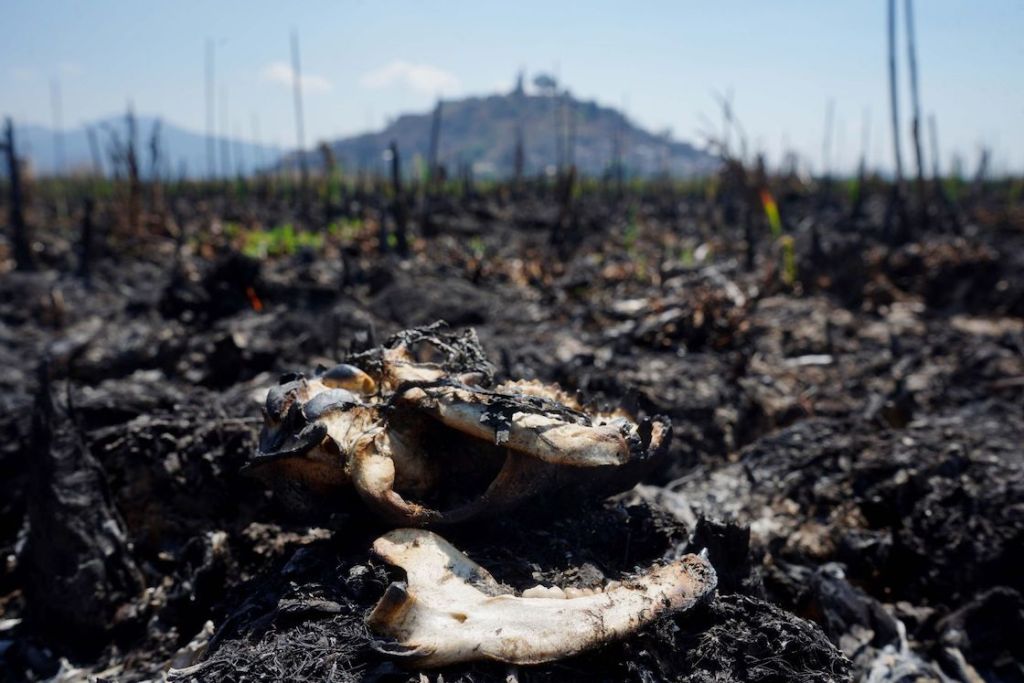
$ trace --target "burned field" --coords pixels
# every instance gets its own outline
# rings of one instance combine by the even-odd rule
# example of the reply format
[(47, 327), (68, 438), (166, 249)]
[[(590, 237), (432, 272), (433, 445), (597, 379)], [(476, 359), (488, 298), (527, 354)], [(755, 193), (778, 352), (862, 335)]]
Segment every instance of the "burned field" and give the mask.
[[(0, 430), (0, 675), (7, 679), (211, 680), (628, 680), (643, 681), (1024, 680), (1024, 222), (1008, 188), (979, 187), (955, 209), (938, 204), (902, 224), (885, 210), (888, 187), (866, 185), (852, 204), (837, 190), (780, 180), (769, 183), (782, 213), (767, 211), (750, 180), (725, 175), (717, 186), (557, 187), (530, 184), (399, 195), (363, 183), (324, 201), (298, 202), (281, 189), (177, 187), (135, 206), (122, 196), (61, 218), (43, 198), (27, 206), (35, 270), (8, 269), (0, 279)], [(476, 387), (500, 413), (502, 382), (558, 384), (556, 420), (620, 409), (643, 448), (662, 451), (626, 480), (604, 487), (542, 486), (564, 470), (537, 467), (504, 498), (479, 497), (498, 472), (493, 449), (431, 423), (415, 434), (417, 448), (445, 464), (417, 493), (426, 510), (473, 511), (433, 518), (375, 488), (294, 489), (288, 468), (260, 478), (251, 465), (258, 452), (283, 452), (293, 434), (260, 441), (268, 389), (344, 361), (372, 373), (382, 350), (411, 337), (465, 341), (459, 361), (445, 370), (463, 389), (420, 387), (420, 404), (386, 414), (398, 430)], [(367, 624), (367, 617), (404, 571), (371, 552), (376, 540), (409, 524), (425, 524), (492, 577), (494, 591), (517, 595), (542, 588), (582, 597), (636, 589), (647, 571), (704, 553), (717, 576), (717, 591), (567, 656), (529, 664), (466, 660), (426, 669)], [(477, 422), (507, 432), (509, 414), (489, 414)], [(671, 423), (671, 438), (656, 442), (650, 425)], [(96, 229), (87, 239), (68, 226), (84, 221)]]

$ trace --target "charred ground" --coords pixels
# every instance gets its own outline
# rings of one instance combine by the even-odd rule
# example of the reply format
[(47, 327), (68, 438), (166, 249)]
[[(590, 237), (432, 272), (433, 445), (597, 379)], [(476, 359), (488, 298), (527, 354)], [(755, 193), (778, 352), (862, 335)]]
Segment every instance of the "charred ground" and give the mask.
[(288, 519), (263, 486), (239, 473), (255, 447), (261, 392), (283, 374), (365, 352), (391, 333), (443, 319), (454, 327), (474, 326), (500, 378), (553, 380), (589, 401), (672, 418), (675, 435), (667, 463), (639, 487), (612, 500), (533, 510), (444, 532), (449, 540), (517, 590), (539, 582), (586, 587), (683, 552), (707, 548), (720, 576), (719, 597), (699, 610), (663, 620), (634, 638), (555, 664), (517, 670), (491, 664), (443, 670), (444, 680), (606, 680), (756, 681), (902, 680), (911, 676), (1023, 681), (1024, 537), (1024, 221), (1007, 188), (982, 188), (952, 214), (935, 204), (926, 230), (919, 216), (901, 227), (886, 215), (886, 186), (865, 186), (857, 209), (837, 194), (791, 180), (772, 181), (785, 224), (777, 235), (750, 194), (756, 187), (725, 172), (720, 185), (557, 188), (537, 184), (427, 193), (408, 204), (409, 255), (389, 236), (394, 196), (364, 184), (315, 201), (268, 188), (178, 186), (133, 217), (125, 196), (97, 204), (91, 243), (69, 225), (43, 193), (28, 206), (35, 272), (9, 270), (0, 279), (0, 488), (0, 673), (11, 680), (92, 673), (124, 681), (159, 677), (171, 664), (198, 680), (418, 680), (374, 649), (362, 619), (393, 577), (367, 555), (372, 540), (387, 528), (358, 509), (330, 505), (305, 519)]

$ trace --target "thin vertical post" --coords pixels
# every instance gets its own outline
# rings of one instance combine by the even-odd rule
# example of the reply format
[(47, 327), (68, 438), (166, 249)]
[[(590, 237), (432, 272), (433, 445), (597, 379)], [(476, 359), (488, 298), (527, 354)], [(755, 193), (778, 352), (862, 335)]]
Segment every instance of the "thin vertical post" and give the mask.
[(903, 168), (900, 135), (896, 53), (896, 5), (895, 0), (888, 0), (887, 24), (888, 44), (888, 71), (890, 90), (890, 105), (894, 158), (894, 173), (892, 195), (887, 216), (887, 224), (891, 222), (894, 210), (896, 216), (902, 223), (901, 228), (906, 229), (905, 214), (902, 199)]
[(432, 118), (428, 157), (428, 184), (431, 190), (434, 188), (438, 177), (438, 165), (440, 136), (442, 115), (442, 102), (439, 97), (435, 107)]
[(912, 108), (912, 136), (914, 148), (917, 174), (916, 183), (919, 216), (923, 227), (927, 227), (928, 216), (924, 166), (921, 138), (921, 124), (920, 105), (913, 11), (913, 0), (905, 0), (904, 6), (908, 56), (908, 63)]
[(212, 39), (207, 39), (206, 46), (205, 75), (206, 89), (206, 155), (208, 179), (212, 181), (217, 176), (216, 146), (214, 138), (215, 134), (215, 83), (214, 44)]
[(399, 255), (403, 257), (408, 256), (407, 220), (401, 178), (401, 165), (398, 146), (396, 141), (392, 140), (390, 144), (391, 160), (391, 172), (394, 197), (393, 212), (395, 223), (396, 249)]
[(27, 226), (24, 215), (20, 165), (16, 150), (13, 121), (8, 117), (5, 122), (3, 149), (6, 156), (8, 170), (9, 210), (9, 222), (12, 232), (12, 244), (14, 248), (15, 263), (18, 270), (27, 271), (34, 270), (35, 264), (31, 249)]
[(304, 132), (304, 120), (302, 94), (299, 39), (297, 31), (293, 30), (291, 34), (291, 48), (294, 101), (296, 124), (296, 132), (298, 151), (298, 160), (300, 176), (300, 185), (303, 204), (305, 203), (308, 180), (308, 170), (305, 155)]

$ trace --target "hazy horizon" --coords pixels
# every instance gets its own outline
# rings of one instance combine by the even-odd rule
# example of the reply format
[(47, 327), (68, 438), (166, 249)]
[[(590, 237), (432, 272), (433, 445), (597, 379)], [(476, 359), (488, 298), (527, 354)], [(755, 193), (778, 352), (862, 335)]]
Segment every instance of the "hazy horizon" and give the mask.
[[(869, 161), (882, 170), (891, 166), (884, 2), (816, 3), (804, 0), (770, 7), (746, 1), (727, 7), (664, 3), (632, 8), (603, 2), (581, 9), (530, 2), (511, 8), (455, 3), (444, 6), (407, 3), (312, 3), (293, 8), (261, 3), (142, 5), (120, 2), (24, 4), (7, 8), (10, 25), (17, 27), (0, 58), (0, 85), (6, 94), (2, 111), (18, 123), (54, 127), (52, 82), (60, 82), (64, 130), (122, 112), (130, 100), (138, 114), (151, 115), (202, 135), (206, 130), (205, 52), (208, 39), (215, 42), (215, 133), (288, 150), (295, 148), (289, 36), (292, 28), (300, 35), (307, 145), (376, 130), (398, 115), (428, 111), (439, 95), (449, 99), (508, 91), (519, 71), (554, 74), (577, 97), (622, 109), (636, 124), (655, 132), (671, 129), (674, 139), (700, 144), (700, 131), (721, 130), (715, 94), (732, 93), (734, 109), (753, 147), (778, 164), (783, 148), (791, 147), (817, 171), (822, 164), (826, 106), (834, 102), (833, 168), (849, 173), (859, 157), (865, 114), (870, 125)], [(1024, 26), (1024, 4), (1003, 0), (979, 4), (934, 0), (915, 4), (922, 110), (937, 118), (943, 170), (958, 153), (971, 168), (981, 145), (991, 147), (994, 172), (1024, 171), (1024, 93), (1018, 86), (1024, 52), (1017, 37)], [(910, 114), (901, 1), (899, 24), (900, 105), (908, 160)]]

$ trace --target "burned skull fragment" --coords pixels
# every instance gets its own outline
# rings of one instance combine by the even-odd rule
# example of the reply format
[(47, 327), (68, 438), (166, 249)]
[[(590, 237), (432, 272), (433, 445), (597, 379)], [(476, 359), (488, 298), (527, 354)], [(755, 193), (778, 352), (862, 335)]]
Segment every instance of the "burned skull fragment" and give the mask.
[(687, 610), (712, 593), (718, 580), (706, 557), (689, 554), (667, 565), (650, 568), (640, 576), (585, 593), (553, 587), (534, 587), (515, 597), (489, 574), (438, 535), (425, 530), (396, 529), (375, 540), (373, 551), (379, 558), (406, 571), (407, 581), (392, 583), (366, 620), (371, 630), (386, 639), (377, 648), (421, 667), (436, 667), (461, 662), (487, 659), (516, 664), (535, 664), (567, 657), (632, 634), (661, 615)]
[(382, 518), (406, 525), (452, 523), (509, 509), (539, 495), (578, 490), (582, 487), (609, 493), (630, 487), (667, 448), (671, 429), (666, 419), (657, 418), (636, 424), (623, 413), (589, 414), (558, 388), (536, 382), (509, 382), (486, 389), (491, 371), (473, 334), (440, 336), (414, 331), (402, 334), (377, 351), (357, 355), (347, 364), (324, 370), (311, 377), (289, 376), (268, 392), (258, 450), (248, 468), (294, 499), (312, 495), (331, 495), (351, 489)]

